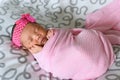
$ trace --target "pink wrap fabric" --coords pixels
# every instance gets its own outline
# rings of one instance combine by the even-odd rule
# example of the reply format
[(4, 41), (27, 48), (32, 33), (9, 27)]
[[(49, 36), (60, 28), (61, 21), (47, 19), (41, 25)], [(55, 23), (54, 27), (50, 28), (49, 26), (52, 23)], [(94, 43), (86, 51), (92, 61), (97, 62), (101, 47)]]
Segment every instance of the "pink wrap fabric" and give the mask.
[(61, 78), (68, 79), (70, 78), (74, 80), (94, 80), (104, 74), (110, 66), (111, 66), (115, 59), (115, 55), (113, 51), (112, 45), (116, 44), (120, 44), (120, 20), (119, 16), (120, 10), (119, 5), (120, 7), (120, 0), (114, 0), (113, 2), (94, 13), (89, 14), (86, 18), (86, 29), (79, 28), (69, 29), (54, 29), (55, 34), (54, 35), (54, 36), (50, 38), (44, 46), (41, 52), (32, 55), (35, 57), (39, 64), (41, 68), (42, 68), (49, 72), (53, 73), (53, 76)]
[(98, 77), (105, 73), (108, 67), (113, 63), (114, 59), (114, 55), (112, 47), (110, 42), (109, 41), (101, 32), (94, 30), (80, 29), (81, 28), (77, 29), (55, 29), (55, 35), (48, 40), (48, 41), (43, 48), (44, 49), (40, 52), (32, 55), (35, 57), (39, 64), (41, 68), (42, 68), (49, 72), (53, 73), (53, 76), (61, 78), (67, 78), (65, 79), (71, 78), (74, 80), (90, 80)]

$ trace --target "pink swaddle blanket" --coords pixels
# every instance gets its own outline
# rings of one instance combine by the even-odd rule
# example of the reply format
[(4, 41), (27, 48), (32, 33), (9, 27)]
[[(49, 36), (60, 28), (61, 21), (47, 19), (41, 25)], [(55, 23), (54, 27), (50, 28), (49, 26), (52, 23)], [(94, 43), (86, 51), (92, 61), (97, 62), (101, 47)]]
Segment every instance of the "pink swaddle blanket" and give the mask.
[[(34, 56), (37, 60), (41, 68), (42, 68), (49, 72), (52, 72), (54, 76), (56, 76), (62, 78), (71, 78), (75, 80), (86, 80), (95, 78), (103, 74), (111, 64), (112, 62), (113, 64), (114, 56), (114, 55), (111, 44), (108, 39), (99, 32), (94, 30), (92, 30), (80, 29), (80, 28), (76, 30), (75, 29), (71, 30), (65, 29), (61, 29), (55, 30), (55, 35), (48, 40), (48, 41), (43, 48), (44, 49), (40, 52), (36, 54), (33, 54)], [(79, 34), (75, 34), (76, 31)]]
[[(110, 44), (120, 44), (120, 28), (119, 21), (120, 23), (120, 18), (118, 18), (120, 11), (119, 7), (120, 5), (120, 1), (118, 0), (114, 0), (113, 2), (100, 10), (87, 16), (86, 21), (86, 28), (88, 28), (89, 29), (84, 29), (80, 28), (76, 29), (54, 29), (55, 33), (53, 37), (50, 38), (44, 46), (42, 51), (36, 54), (33, 54), (34, 58), (35, 57), (39, 64), (41, 68), (42, 68), (49, 72), (53, 73), (53, 76), (61, 78), (66, 78), (66, 79), (70, 78), (74, 80), (93, 80), (105, 73), (110, 66), (114, 61), (115, 57), (115, 55), (113, 52), (112, 45)], [(112, 11), (116, 10), (115, 11), (115, 12)], [(107, 8), (107, 12), (106, 10)]]

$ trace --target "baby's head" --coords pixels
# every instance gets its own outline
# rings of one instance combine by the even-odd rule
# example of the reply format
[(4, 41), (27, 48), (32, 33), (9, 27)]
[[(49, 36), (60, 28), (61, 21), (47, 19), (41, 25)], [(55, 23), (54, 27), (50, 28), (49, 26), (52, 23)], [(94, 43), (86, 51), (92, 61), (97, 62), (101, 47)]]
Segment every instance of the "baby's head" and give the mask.
[(12, 30), (12, 42), (16, 47), (25, 49), (31, 52), (34, 52), (35, 49), (38, 49), (44, 46), (44, 45), (47, 41), (47, 30), (37, 23), (36, 22), (34, 18), (29, 14), (23, 14), (20, 19), (16, 21), (14, 26)]

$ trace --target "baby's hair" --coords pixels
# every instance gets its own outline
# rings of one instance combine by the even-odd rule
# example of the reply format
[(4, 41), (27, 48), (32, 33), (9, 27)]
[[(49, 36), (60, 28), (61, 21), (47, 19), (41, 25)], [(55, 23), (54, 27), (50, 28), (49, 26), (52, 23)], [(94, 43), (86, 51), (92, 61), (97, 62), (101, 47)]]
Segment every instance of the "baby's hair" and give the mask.
[(11, 36), (11, 40), (12, 40), (14, 28), (15, 28), (16, 24), (14, 24), (12, 29)]

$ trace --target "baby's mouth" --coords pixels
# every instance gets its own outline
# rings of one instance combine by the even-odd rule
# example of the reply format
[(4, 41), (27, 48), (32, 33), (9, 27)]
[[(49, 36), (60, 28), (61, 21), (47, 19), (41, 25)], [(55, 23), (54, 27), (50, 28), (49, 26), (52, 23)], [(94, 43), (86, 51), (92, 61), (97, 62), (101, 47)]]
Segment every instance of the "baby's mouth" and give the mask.
[(47, 40), (45, 39), (47, 38), (42, 38), (41, 43), (44, 44), (45, 44)]
[(40, 38), (40, 36), (38, 40), (40, 45), (41, 45), (45, 44), (45, 40), (46, 42), (45, 38)]

